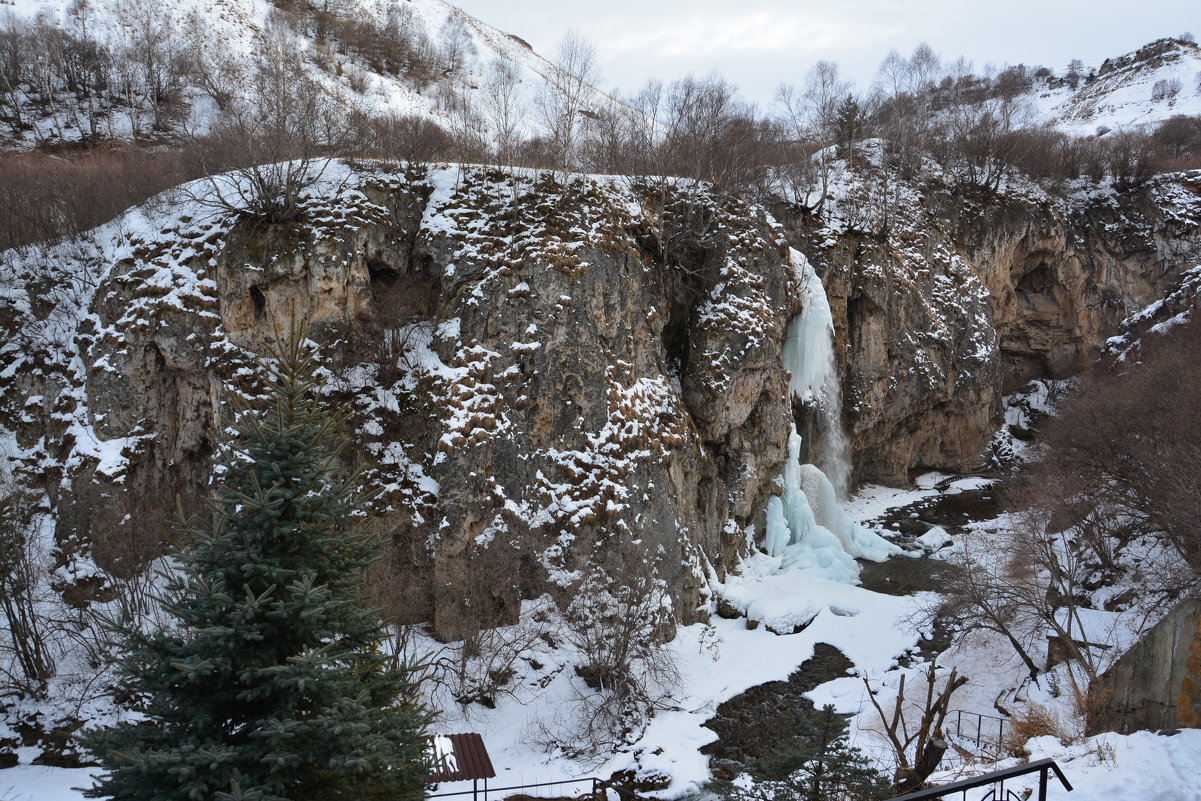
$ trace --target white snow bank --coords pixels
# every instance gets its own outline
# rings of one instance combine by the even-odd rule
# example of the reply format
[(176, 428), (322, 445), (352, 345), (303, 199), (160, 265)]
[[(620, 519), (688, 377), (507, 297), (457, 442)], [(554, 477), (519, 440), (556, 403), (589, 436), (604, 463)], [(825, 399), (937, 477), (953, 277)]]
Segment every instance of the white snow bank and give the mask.
[[(1190, 801), (1201, 797), (1201, 730), (1187, 729), (1169, 737), (1142, 730), (1126, 736), (1110, 733), (1098, 735), (1075, 745), (1064, 746), (1053, 736), (1033, 738), (1025, 745), (1031, 759), (1054, 758), (1074, 788), (1070, 794), (1052, 778), (1048, 799), (1070, 801)], [(1037, 775), (1005, 783), (1020, 798), (1024, 788), (1037, 788)], [(999, 769), (1019, 763), (1009, 759), (990, 768)], [(939, 780), (945, 782), (953, 781), (954, 777), (944, 775)]]
[[(707, 629), (699, 625), (682, 630), (674, 645), (681, 667), (681, 687), (688, 687), (684, 709), (657, 714), (638, 746), (642, 771), (657, 770), (672, 775), (671, 786), (661, 796), (671, 799), (695, 790), (709, 780), (708, 758), (696, 749), (716, 739), (715, 733), (702, 726), (722, 701), (764, 682), (783, 679), (812, 654), (815, 643), (827, 643), (839, 649), (861, 670), (877, 675), (895, 665), (897, 657), (914, 647), (917, 639), (908, 626), (898, 625), (898, 619), (911, 613), (911, 600), (884, 596), (857, 587), (811, 577), (798, 587), (796, 575), (776, 574), (740, 582), (740, 590), (766, 603), (799, 590), (805, 601), (819, 607), (810, 625), (797, 635), (777, 636), (761, 628), (748, 631), (742, 621), (713, 620), (717, 646), (710, 657), (700, 639)], [(615, 760), (606, 769), (619, 767)]]
[(7, 801), (81, 801), (84, 795), (75, 788), (89, 787), (93, 784), (92, 777), (93, 770), (88, 769), (68, 769), (29, 765), (20, 765), (0, 771), (0, 797)]
[(936, 551), (952, 543), (952, 539), (945, 529), (939, 526), (934, 526), (928, 530), (916, 540), (917, 544), (930, 551)]

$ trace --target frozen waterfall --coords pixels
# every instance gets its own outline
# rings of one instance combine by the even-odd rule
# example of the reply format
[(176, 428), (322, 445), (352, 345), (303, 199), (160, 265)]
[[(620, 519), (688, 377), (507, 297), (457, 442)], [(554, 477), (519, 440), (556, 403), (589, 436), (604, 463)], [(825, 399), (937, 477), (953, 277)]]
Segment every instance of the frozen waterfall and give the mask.
[(816, 406), (821, 417), (824, 434), (822, 452), (814, 454), (814, 459), (829, 479), (839, 497), (845, 497), (849, 487), (851, 469), (849, 443), (841, 420), (841, 391), (833, 342), (834, 331), (831, 311), (825, 291), (820, 279), (805, 257), (793, 248), (790, 258), (801, 284), (801, 293), (804, 303), (803, 312), (790, 320), (782, 355), (785, 368), (791, 373), (790, 388), (793, 396), (805, 403)]
[(769, 556), (781, 558), (780, 567), (814, 571), (827, 579), (849, 583), (856, 581), (859, 573), (856, 557), (881, 562), (902, 549), (853, 522), (840, 505), (838, 497), (845, 494), (850, 475), (849, 448), (842, 426), (839, 380), (834, 356), (832, 318), (823, 285), (805, 257), (793, 249), (791, 259), (801, 281), (805, 310), (790, 322), (783, 354), (784, 364), (791, 374), (790, 388), (794, 397), (819, 407), (826, 430), (824, 453), (818, 455), (820, 466), (800, 463), (801, 438), (793, 425), (788, 444), (788, 457), (781, 480), (782, 493), (769, 499), (766, 510), (765, 549)]

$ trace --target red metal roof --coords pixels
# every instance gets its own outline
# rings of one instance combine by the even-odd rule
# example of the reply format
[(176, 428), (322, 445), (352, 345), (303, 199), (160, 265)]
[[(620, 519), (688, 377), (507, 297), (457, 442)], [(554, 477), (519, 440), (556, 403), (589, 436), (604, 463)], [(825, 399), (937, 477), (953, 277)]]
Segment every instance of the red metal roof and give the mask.
[(434, 759), (434, 766), (425, 783), (438, 783), (463, 780), (494, 778), (496, 774), (480, 734), (476, 733), (437, 735), (430, 738), (427, 748)]

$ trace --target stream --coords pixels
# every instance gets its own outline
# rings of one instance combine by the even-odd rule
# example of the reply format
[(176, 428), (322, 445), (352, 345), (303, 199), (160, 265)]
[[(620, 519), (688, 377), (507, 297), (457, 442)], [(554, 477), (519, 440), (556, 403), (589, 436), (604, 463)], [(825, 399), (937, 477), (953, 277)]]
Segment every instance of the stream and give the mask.
[[(817, 643), (814, 654), (785, 680), (757, 685), (719, 705), (714, 716), (704, 725), (717, 733), (718, 739), (700, 750), (709, 756), (715, 778), (731, 779), (754, 761), (786, 743), (815, 705), (805, 694), (828, 681), (846, 676), (854, 664), (836, 648), (824, 643)], [(956, 481), (965, 477), (955, 477), (938, 482), (939, 493), (886, 510), (883, 514), (863, 522), (868, 527), (889, 529), (902, 535), (893, 540), (907, 549), (915, 548), (915, 540), (935, 525), (941, 527), (954, 538), (962, 533), (967, 524), (994, 519), (1002, 512), (997, 483), (967, 489), (955, 486)], [(883, 562), (860, 561), (860, 586), (885, 595), (902, 596), (937, 588), (955, 567), (947, 562), (925, 556), (914, 558), (899, 556)], [(935, 622), (933, 637), (921, 641), (916, 657), (929, 660), (951, 646), (951, 633)]]

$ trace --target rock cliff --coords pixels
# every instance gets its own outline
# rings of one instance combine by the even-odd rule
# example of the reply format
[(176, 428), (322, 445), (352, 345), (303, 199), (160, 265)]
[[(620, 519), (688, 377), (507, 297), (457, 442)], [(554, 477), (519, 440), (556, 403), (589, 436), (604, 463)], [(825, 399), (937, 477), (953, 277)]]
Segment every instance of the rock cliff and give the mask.
[(870, 142), (860, 148), (854, 169), (839, 161), (830, 198), (818, 209), (782, 202), (772, 209), (786, 227), (788, 240), (808, 257), (825, 282), (834, 315), (847, 427), (851, 435), (857, 479), (903, 485), (917, 469), (972, 470), (986, 461), (1002, 397), (1035, 378), (1067, 378), (1093, 359), (1124, 317), (1162, 296), (1178, 282), (1182, 271), (1201, 262), (1201, 173), (1166, 175), (1124, 192), (1082, 184), (1057, 197), (1015, 177), (995, 193), (948, 185), (932, 162), (915, 179), (907, 180), (880, 166), (877, 147)]
[(57, 522), (56, 542), (78, 598), (103, 591), (104, 576), (129, 574), (173, 536), (169, 524), (177, 496), (185, 513), (200, 513), (230, 396), (254, 396), (258, 359), (278, 332), (303, 321), (323, 355), (330, 399), (350, 409), (348, 461), (363, 469), (391, 547), (384, 575), (397, 608), (449, 639), (516, 618), (520, 599), (550, 592), (565, 602), (583, 580), (645, 576), (666, 586), (677, 624), (706, 614), (709, 580), (736, 565), (782, 470), (790, 425), (796, 423), (808, 448), (823, 446), (818, 414), (791, 405), (781, 353), (786, 327), (803, 303), (790, 245), (807, 255), (823, 278), (832, 312), (857, 478), (904, 484), (915, 468), (970, 469), (982, 462), (999, 423), (1001, 395), (1033, 378), (1067, 376), (1091, 358), (1122, 317), (1158, 297), (1201, 257), (1199, 174), (1164, 176), (1124, 193), (1091, 189), (1058, 200), (1021, 181), (985, 197), (945, 185), (935, 168), (904, 182), (873, 163), (870, 142), (820, 211), (782, 203), (774, 210), (782, 226), (753, 204), (685, 182), (605, 179), (481, 168), (331, 164), (313, 188), (302, 223), (272, 226), (230, 213), (220, 201), (222, 180), (196, 183), (135, 210), (80, 240), (8, 255), (0, 300), (0, 425), (9, 462), (45, 490)]
[(644, 184), (485, 169), (390, 168), (339, 165), (329, 167), (300, 225), (267, 225), (229, 215), (209, 201), (220, 188), (202, 183), (130, 213), (83, 243), (14, 259), (16, 277), (5, 286), (5, 322), (22, 343), (4, 350), (3, 422), (25, 473), (45, 485), (57, 510), (57, 542), (114, 572), (170, 534), (166, 523), (177, 495), (187, 512), (199, 511), (229, 394), (254, 395), (255, 363), (277, 331), (301, 320), (325, 355), (331, 400), (347, 402), (353, 419), (351, 456), (380, 494), (375, 503), (392, 542), (391, 577), (410, 616), (433, 620), (438, 636), (458, 639), (477, 625), (515, 619), (522, 596), (570, 592), (591, 570), (614, 577), (643, 572), (667, 584), (675, 622), (692, 622), (707, 599), (707, 578), (734, 565), (783, 461), (791, 411), (779, 352), (788, 318), (799, 309), (795, 269), (777, 226), (754, 206), (679, 183)]

